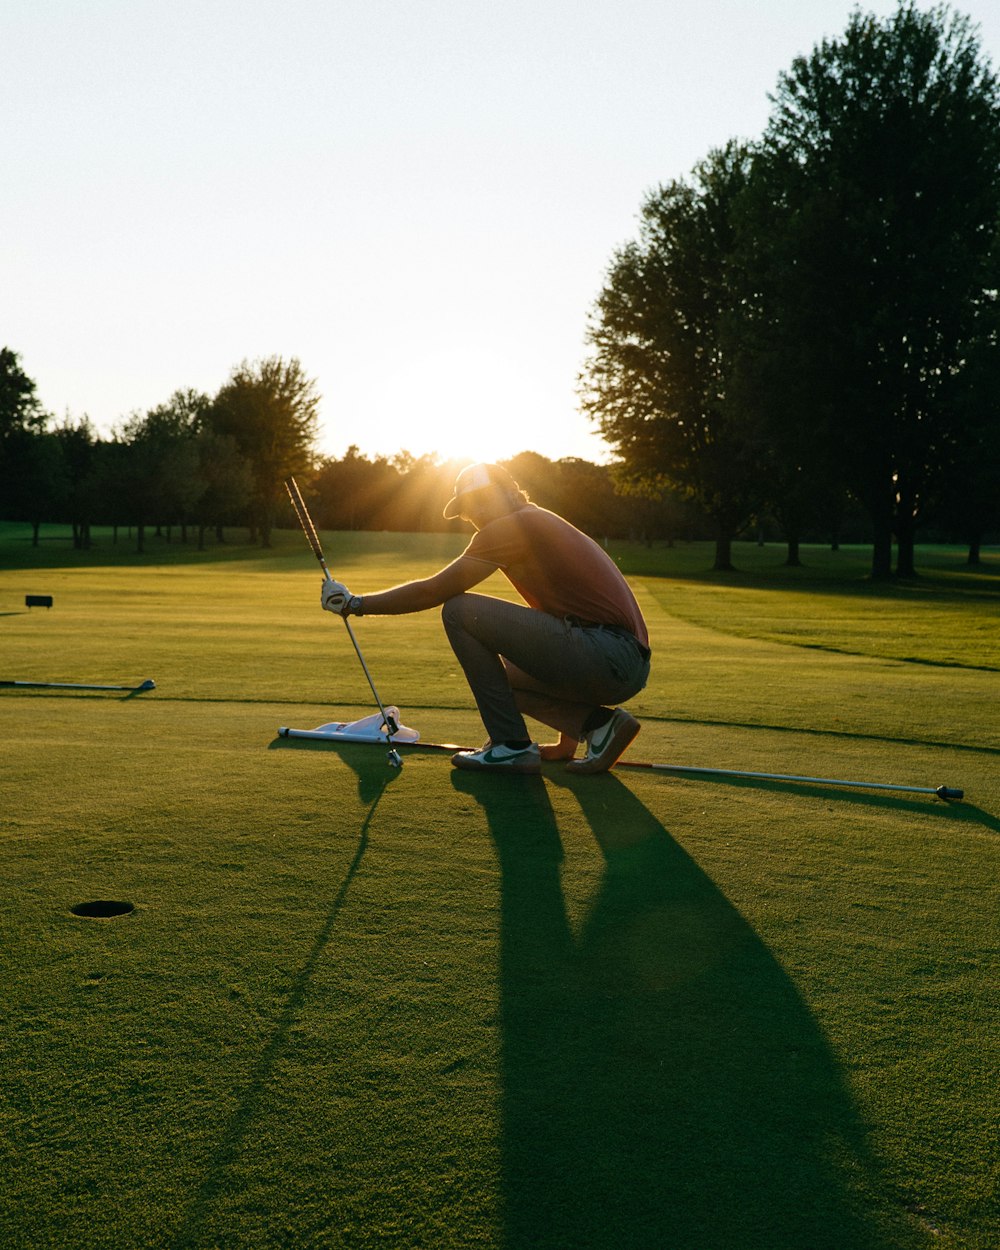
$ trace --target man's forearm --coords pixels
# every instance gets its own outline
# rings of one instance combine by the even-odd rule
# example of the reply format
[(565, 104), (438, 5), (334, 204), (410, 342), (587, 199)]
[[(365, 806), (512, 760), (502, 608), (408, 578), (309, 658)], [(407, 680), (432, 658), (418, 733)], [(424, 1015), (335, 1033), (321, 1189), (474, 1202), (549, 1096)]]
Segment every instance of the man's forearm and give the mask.
[(362, 595), (361, 615), (394, 615), (411, 613), (438, 607), (455, 595), (465, 592), (491, 574), (495, 567), (481, 561), (462, 556), (429, 578), (415, 580), (384, 590)]
[(433, 608), (444, 602), (435, 588), (428, 580), (407, 583), (385, 590), (362, 595), (362, 615), (392, 615), (405, 614)]

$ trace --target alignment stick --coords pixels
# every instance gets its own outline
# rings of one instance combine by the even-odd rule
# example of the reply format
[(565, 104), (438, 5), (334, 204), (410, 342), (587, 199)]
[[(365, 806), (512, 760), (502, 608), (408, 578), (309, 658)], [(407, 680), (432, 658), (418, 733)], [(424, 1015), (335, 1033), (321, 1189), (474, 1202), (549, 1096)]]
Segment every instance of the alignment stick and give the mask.
[(134, 687), (122, 685), (107, 685), (17, 680), (0, 680), (0, 687), (19, 687), (94, 690), (104, 690), (137, 692), (156, 688), (153, 679), (148, 679), (139, 685)]

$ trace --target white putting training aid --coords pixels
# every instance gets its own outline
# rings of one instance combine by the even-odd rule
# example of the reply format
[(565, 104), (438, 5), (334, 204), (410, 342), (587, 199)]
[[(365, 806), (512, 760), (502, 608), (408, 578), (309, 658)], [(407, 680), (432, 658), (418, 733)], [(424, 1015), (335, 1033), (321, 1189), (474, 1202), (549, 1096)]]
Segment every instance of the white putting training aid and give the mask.
[[(278, 736), (288, 738), (387, 745), (405, 745), (418, 743), (420, 735), (418, 731), (404, 726), (399, 722), (399, 708), (391, 705), (385, 707), (385, 716), (378, 712), (351, 722), (331, 722), (312, 729), (297, 729), (289, 727), (279, 727)], [(390, 736), (385, 722), (390, 716), (395, 726)]]

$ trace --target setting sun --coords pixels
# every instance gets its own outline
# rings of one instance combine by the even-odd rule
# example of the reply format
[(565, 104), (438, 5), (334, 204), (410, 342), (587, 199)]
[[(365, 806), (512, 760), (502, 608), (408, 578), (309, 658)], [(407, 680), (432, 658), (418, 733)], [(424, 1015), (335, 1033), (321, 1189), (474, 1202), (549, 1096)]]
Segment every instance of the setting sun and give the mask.
[[(471, 332), (465, 342), (460, 326), (447, 336), (452, 346), (447, 352), (432, 345), (436, 327), (413, 333), (405, 354), (408, 367), (367, 382), (363, 393), (324, 396), (320, 446), (325, 453), (336, 457), (354, 443), (364, 451), (375, 446), (384, 454), (403, 449), (415, 455), (436, 454), (440, 460), (493, 461), (509, 458), (523, 451), (536, 451), (553, 460), (573, 456), (600, 462), (607, 458), (607, 447), (584, 415), (565, 416), (575, 408), (574, 377), (569, 373), (561, 384), (539, 385), (536, 375), (524, 380), (509, 359), (474, 344)], [(353, 422), (345, 415), (354, 407), (364, 412), (363, 423)], [(341, 386), (349, 384), (348, 376), (341, 375)]]

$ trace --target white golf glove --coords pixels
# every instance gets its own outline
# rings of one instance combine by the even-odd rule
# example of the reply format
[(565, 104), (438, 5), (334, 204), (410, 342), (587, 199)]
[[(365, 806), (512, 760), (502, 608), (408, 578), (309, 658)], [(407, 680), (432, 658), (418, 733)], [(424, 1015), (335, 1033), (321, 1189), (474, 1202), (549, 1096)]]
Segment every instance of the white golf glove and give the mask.
[(362, 602), (360, 597), (353, 595), (343, 583), (327, 580), (322, 583), (321, 596), (321, 605), (323, 609), (344, 617), (351, 615), (360, 615)]

